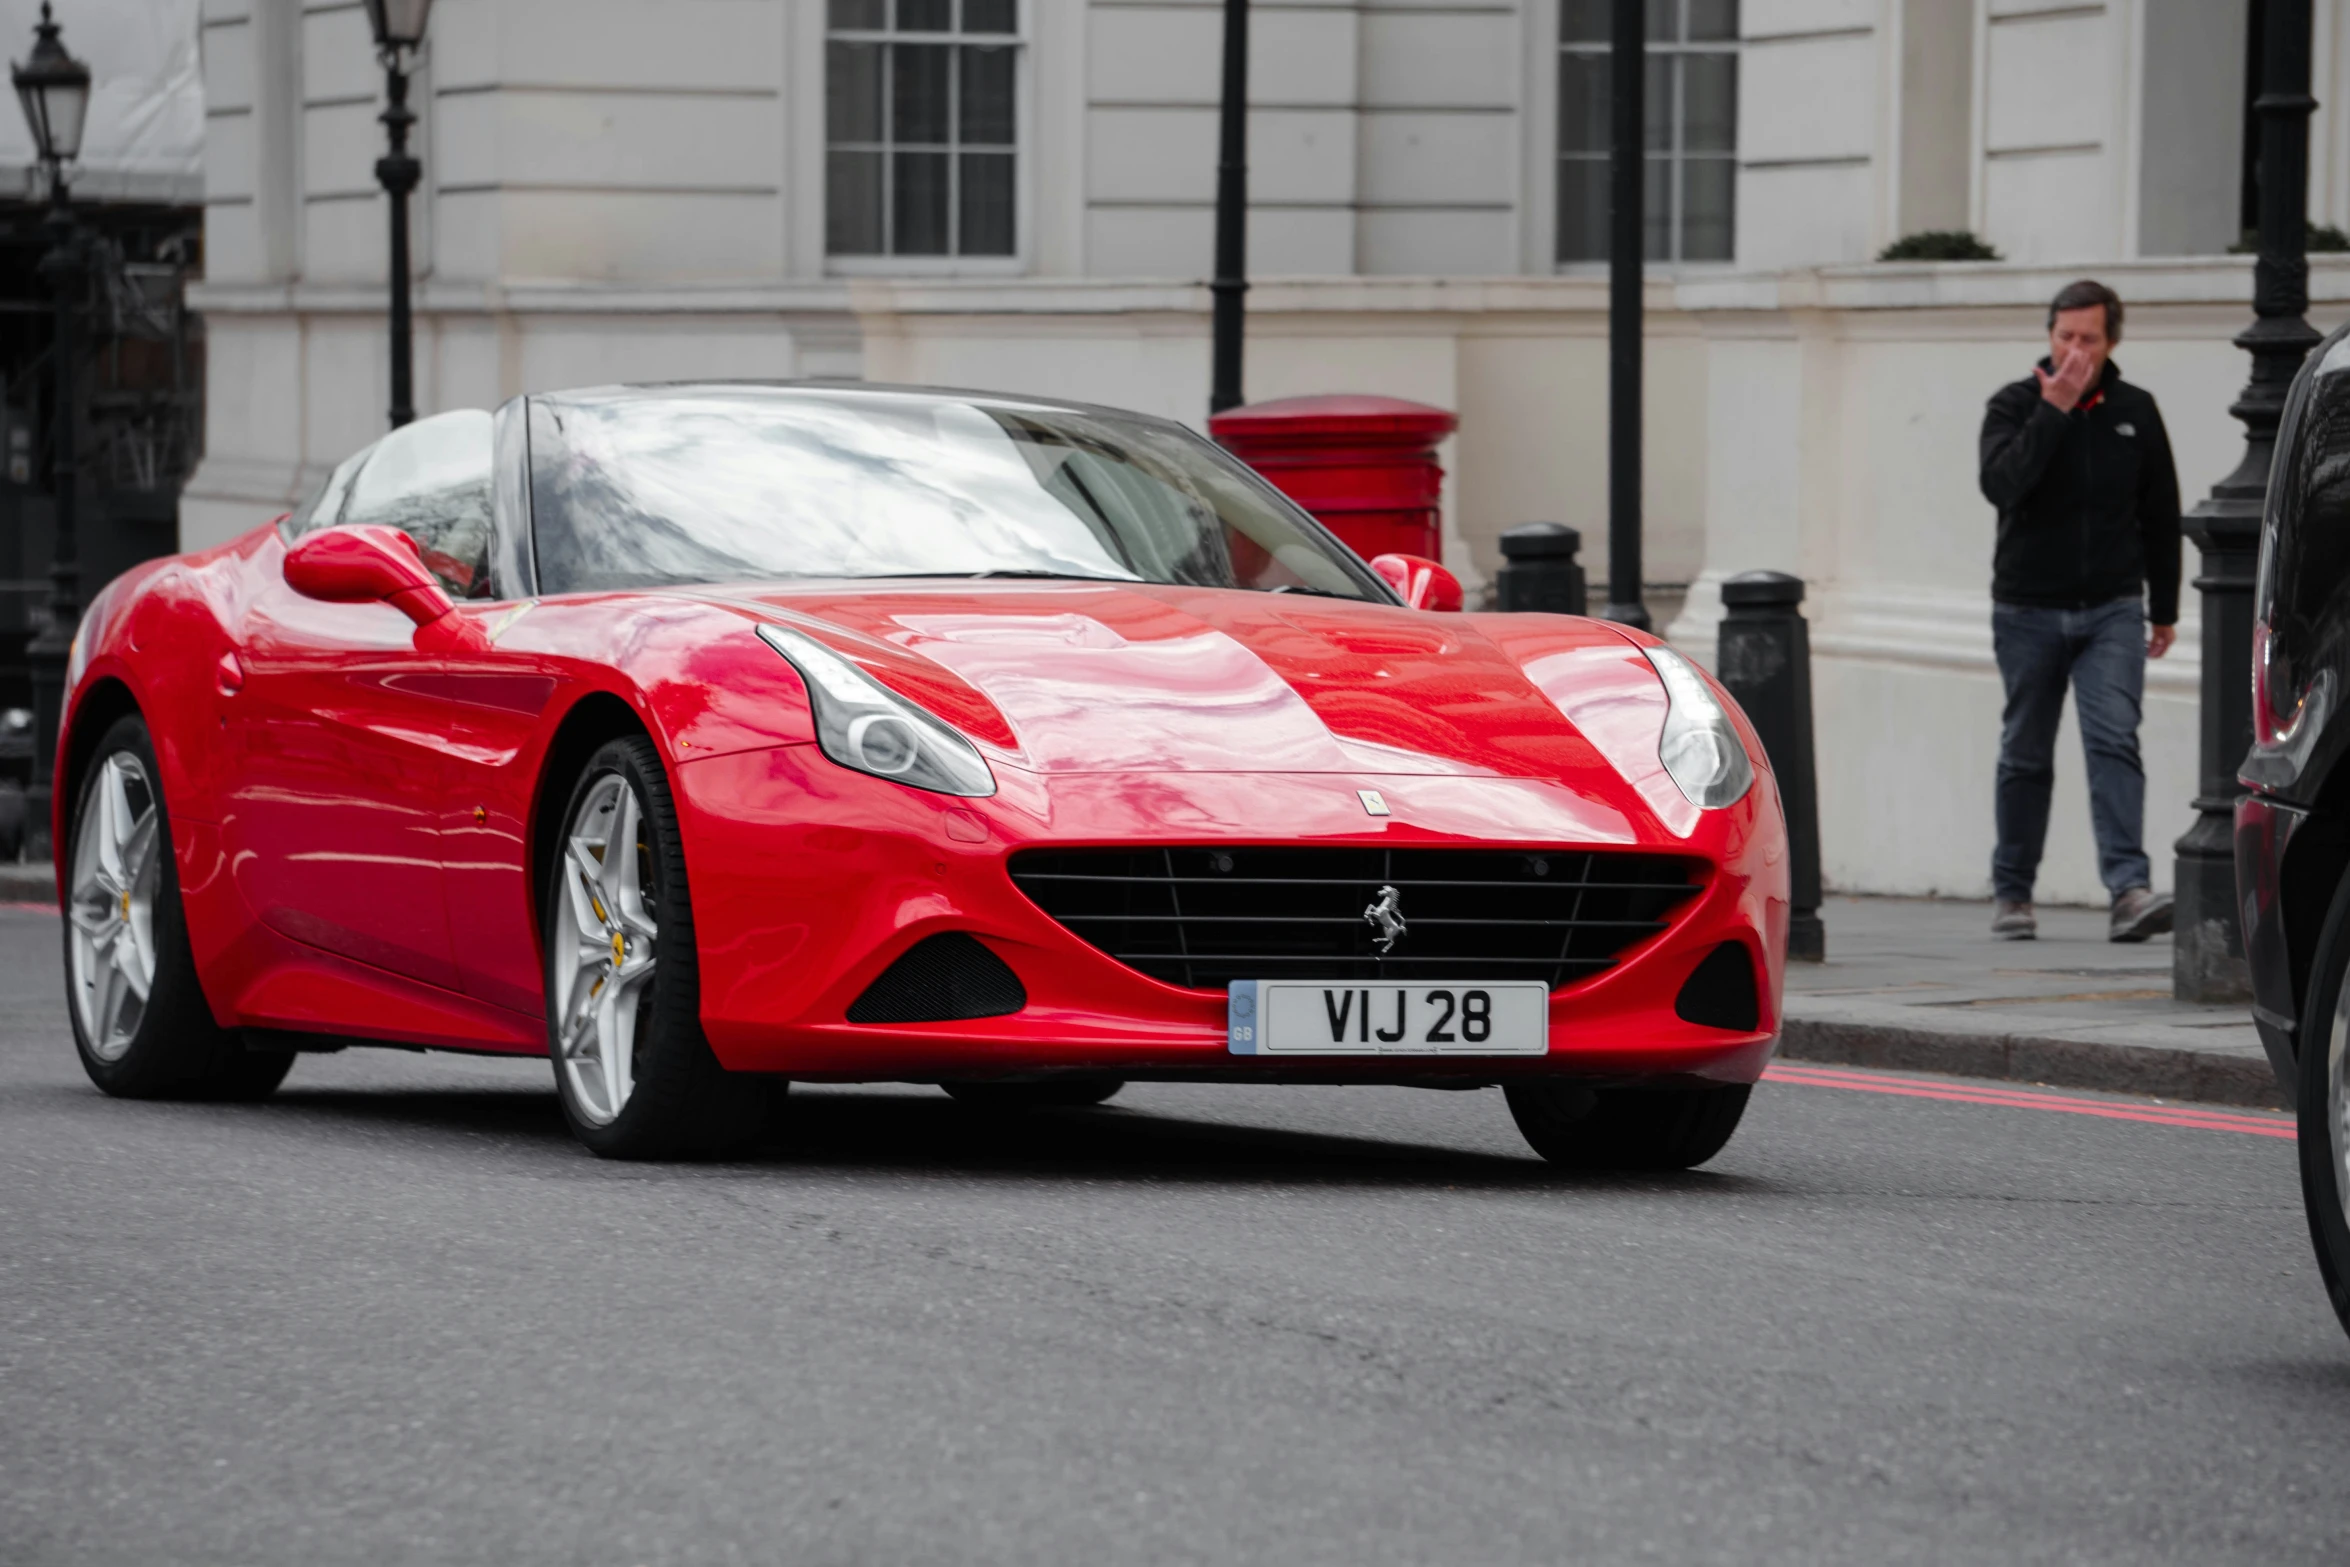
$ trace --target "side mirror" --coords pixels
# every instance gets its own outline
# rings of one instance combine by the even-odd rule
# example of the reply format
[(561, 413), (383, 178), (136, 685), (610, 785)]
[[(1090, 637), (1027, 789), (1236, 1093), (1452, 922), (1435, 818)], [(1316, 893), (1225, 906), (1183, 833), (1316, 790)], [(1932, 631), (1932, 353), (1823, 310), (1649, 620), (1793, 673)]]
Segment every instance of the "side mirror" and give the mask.
[(1409, 608), (1441, 612), (1461, 612), (1465, 596), (1458, 579), (1438, 562), (1423, 557), (1399, 553), (1385, 553), (1373, 558), (1369, 564), (1398, 594)]
[(360, 525), (315, 531), (287, 552), (282, 573), (289, 586), (307, 598), (336, 603), (390, 603), (423, 628), (449, 614), (454, 605), (422, 560), (418, 545), (404, 532), (382, 525)]

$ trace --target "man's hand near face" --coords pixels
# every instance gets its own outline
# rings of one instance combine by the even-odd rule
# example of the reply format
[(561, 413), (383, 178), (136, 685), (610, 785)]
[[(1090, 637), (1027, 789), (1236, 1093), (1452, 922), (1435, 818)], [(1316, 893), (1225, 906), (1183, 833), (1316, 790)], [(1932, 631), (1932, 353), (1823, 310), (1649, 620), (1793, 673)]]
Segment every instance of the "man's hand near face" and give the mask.
[(2147, 655), (2149, 659), (2161, 659), (2173, 645), (2176, 639), (2176, 627), (2171, 625), (2153, 625), (2148, 628)]
[(2095, 356), (2077, 347), (2067, 349), (2057, 361), (2054, 373), (2034, 367), (2043, 399), (2062, 412), (2072, 412), (2097, 376), (2099, 368)]

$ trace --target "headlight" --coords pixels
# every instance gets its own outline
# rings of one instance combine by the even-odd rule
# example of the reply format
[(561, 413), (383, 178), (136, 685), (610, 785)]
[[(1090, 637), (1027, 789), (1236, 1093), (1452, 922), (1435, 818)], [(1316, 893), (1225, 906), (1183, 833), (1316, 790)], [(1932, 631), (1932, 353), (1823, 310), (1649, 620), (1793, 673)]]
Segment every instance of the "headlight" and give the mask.
[(1752, 765), (1727, 714), (1707, 683), (1681, 655), (1661, 646), (1643, 649), (1662, 682), (1668, 696), (1668, 709), (1659, 745), (1659, 756), (1667, 772), (1691, 803), (1703, 809), (1729, 806), (1745, 794), (1753, 782)]
[(991, 797), (997, 790), (990, 768), (969, 741), (942, 721), (879, 683), (850, 661), (799, 632), (761, 624), (757, 633), (798, 671), (809, 692), (819, 745), (827, 757), (844, 767), (930, 791), (966, 797)]

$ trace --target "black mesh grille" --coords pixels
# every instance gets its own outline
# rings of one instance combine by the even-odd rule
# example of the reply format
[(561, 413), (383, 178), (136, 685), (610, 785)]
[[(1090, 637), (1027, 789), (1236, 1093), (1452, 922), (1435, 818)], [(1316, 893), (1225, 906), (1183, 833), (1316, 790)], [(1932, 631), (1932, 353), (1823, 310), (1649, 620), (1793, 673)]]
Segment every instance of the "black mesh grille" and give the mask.
[[(1219, 988), (1241, 978), (1396, 979), (1542, 979), (1555, 989), (1603, 971), (1628, 946), (1664, 928), (1671, 911), (1699, 892), (1705, 862), (1685, 857), (1621, 852), (1243, 847), (1024, 851), (1010, 860), (1011, 878), (1045, 911), (1092, 945), (1155, 979), (1190, 988)], [(1404, 928), (1384, 956), (1370, 910), (1391, 886)]]
[(878, 976), (847, 1010), (847, 1020), (857, 1023), (894, 1023), (962, 1020), (1015, 1014), (1027, 1005), (1027, 993), (1013, 970), (975, 938), (959, 931), (929, 936), (906, 951)]
[(1726, 941), (1717, 946), (1692, 972), (1677, 997), (1675, 1011), (1683, 1020), (1706, 1026), (1752, 1033), (1759, 1026), (1760, 1004), (1753, 966), (1746, 947), (1737, 941)]

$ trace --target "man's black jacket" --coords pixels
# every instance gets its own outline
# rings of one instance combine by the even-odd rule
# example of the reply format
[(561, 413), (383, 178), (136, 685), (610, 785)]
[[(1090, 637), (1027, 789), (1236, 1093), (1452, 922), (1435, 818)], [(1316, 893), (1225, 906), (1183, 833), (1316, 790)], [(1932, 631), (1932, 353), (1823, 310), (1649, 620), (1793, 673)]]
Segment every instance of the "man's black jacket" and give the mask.
[(2002, 603), (2082, 609), (2147, 591), (2149, 622), (2168, 626), (2177, 620), (2180, 573), (2179, 491), (2168, 436), (2153, 396), (2123, 379), (2109, 360), (2098, 383), (2069, 415), (2046, 402), (2034, 377), (2005, 386), (1990, 399), (1981, 435), (1981, 491), (1999, 511), (1992, 597)]

